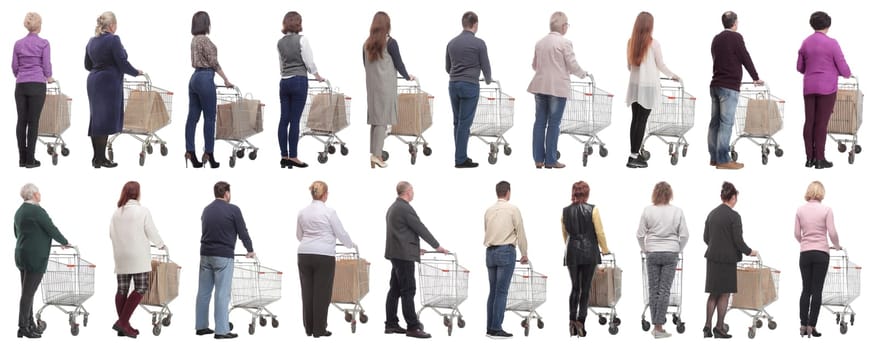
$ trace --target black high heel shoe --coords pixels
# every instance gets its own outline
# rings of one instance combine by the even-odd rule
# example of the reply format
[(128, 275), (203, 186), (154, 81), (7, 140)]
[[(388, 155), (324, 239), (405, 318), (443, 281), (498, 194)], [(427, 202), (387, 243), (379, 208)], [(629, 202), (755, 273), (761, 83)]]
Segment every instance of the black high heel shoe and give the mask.
[(185, 155), (186, 164), (186, 168), (188, 167), (188, 163), (191, 162), (192, 167), (195, 168), (202, 168), (203, 164), (203, 163), (198, 160), (194, 152), (186, 152)]
[(214, 169), (219, 167), (221, 163), (216, 162), (214, 159), (213, 153), (206, 153), (206, 151), (203, 155), (203, 163), (206, 164), (207, 162), (211, 165), (209, 166)]
[(290, 159), (285, 158), (281, 158), (281, 160), (280, 164), (281, 168), (287, 168), (291, 169), (293, 167), (292, 162)]
[(822, 334), (817, 331), (816, 328), (812, 327), (808, 327), (808, 330), (809, 336), (818, 337), (820, 337)]
[(804, 337), (808, 336), (809, 338), (811, 335), (809, 332), (809, 328), (806, 326), (801, 326), (800, 329), (800, 336), (804, 338)]
[(713, 334), (711, 328), (712, 327), (706, 326), (703, 328), (704, 338), (712, 338), (713, 336)]
[(33, 339), (37, 338), (41, 338), (41, 335), (37, 333), (32, 329), (31, 328), (27, 328), (23, 329), (19, 328), (17, 333), (17, 337), (20, 338), (24, 337)]
[(722, 329), (715, 327), (713, 329), (713, 334), (714, 338), (721, 339), (727, 339), (732, 338), (732, 335), (728, 334), (728, 332), (724, 329)]

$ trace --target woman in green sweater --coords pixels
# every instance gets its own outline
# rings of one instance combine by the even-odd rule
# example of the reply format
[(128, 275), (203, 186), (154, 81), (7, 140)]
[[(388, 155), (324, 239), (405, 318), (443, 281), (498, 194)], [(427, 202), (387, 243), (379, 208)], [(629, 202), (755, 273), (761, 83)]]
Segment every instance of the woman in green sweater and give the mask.
[(40, 338), (42, 333), (36, 326), (33, 319), (33, 299), (48, 265), (48, 259), (52, 241), (56, 241), (65, 247), (70, 247), (68, 241), (55, 226), (45, 210), (39, 204), (41, 197), (39, 190), (35, 185), (29, 183), (23, 186), (20, 193), (24, 202), (17, 211), (14, 217), (14, 233), (16, 238), (15, 261), (21, 277), (21, 293), (17, 337)]

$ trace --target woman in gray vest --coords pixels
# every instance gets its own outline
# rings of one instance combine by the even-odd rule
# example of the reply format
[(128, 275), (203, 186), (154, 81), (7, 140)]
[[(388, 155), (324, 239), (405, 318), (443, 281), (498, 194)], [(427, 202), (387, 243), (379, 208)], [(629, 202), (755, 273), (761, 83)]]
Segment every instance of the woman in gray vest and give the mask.
[(387, 166), (382, 157), (383, 145), (387, 132), (388, 125), (397, 123), (397, 75), (399, 74), (408, 81), (416, 79), (413, 75), (408, 74), (400, 55), (400, 51), (397, 42), (389, 34), (391, 27), (389, 15), (381, 11), (375, 14), (370, 29), (370, 34), (363, 47), (363, 58), (366, 74), (367, 99), (368, 107), (367, 114), (368, 122), (371, 126), (370, 141), (370, 148), (371, 154), (370, 161), (371, 169), (378, 165), (381, 169)]
[(300, 121), (308, 95), (308, 73), (312, 74), (320, 82), (325, 80), (319, 75), (313, 59), (313, 54), (307, 39), (299, 33), (302, 31), (302, 16), (293, 10), (283, 17), (283, 36), (277, 43), (280, 59), (281, 74), (280, 91), (281, 113), (278, 131), (278, 136), (281, 153), (281, 168), (305, 167), (309, 165), (298, 159), (297, 152), (300, 129)]

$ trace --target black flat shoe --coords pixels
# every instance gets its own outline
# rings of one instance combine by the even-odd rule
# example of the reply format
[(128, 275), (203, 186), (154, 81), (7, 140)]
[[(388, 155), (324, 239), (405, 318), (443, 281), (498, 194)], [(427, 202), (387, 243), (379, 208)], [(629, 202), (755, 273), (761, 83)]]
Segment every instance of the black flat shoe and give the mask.
[(805, 167), (810, 168), (814, 166), (815, 162), (815, 160), (813, 159), (808, 159), (805, 164)]
[(92, 164), (94, 168), (99, 168), (103, 167), (104, 168), (113, 168), (117, 167), (118, 164), (114, 162), (107, 159), (103, 159), (105, 160), (96, 161), (92, 161)]
[(475, 168), (479, 166), (479, 163), (474, 162), (469, 158), (462, 163), (458, 164), (455, 165), (455, 168)]
[(706, 326), (703, 328), (704, 338), (712, 338), (713, 336), (713, 334), (711, 328), (707, 326)]
[(24, 166), (26, 168), (33, 168), (40, 167), (41, 165), (41, 163), (39, 161), (35, 160), (31, 163), (25, 163)]
[(17, 333), (17, 337), (20, 338), (24, 337), (32, 339), (41, 338), (41, 335), (36, 333), (30, 328), (26, 328), (24, 329), (19, 329)]
[(833, 166), (833, 163), (828, 161), (824, 159), (825, 160), (816, 160), (814, 164), (815, 169), (819, 169), (830, 168)]
[(714, 338), (719, 339), (727, 339), (732, 338), (732, 335), (728, 334), (725, 330), (715, 327), (714, 326), (713, 331)]
[(289, 168), (291, 169), (293, 167), (292, 162), (291, 160), (285, 158), (281, 158), (281, 160), (280, 164), (281, 168)]
[(326, 330), (327, 331), (324, 331), (320, 334), (315, 334), (314, 332), (313, 336), (314, 338), (325, 337), (329, 337), (333, 334), (331, 332)]
[(224, 334), (216, 334), (214, 335), (214, 339), (230, 339), (237, 338), (238, 335), (234, 333), (229, 333), (231, 332)]
[(200, 329), (196, 330), (196, 335), (200, 336), (205, 335), (214, 334), (214, 332), (212, 329), (208, 328), (203, 328), (205, 329)]
[(308, 164), (304, 162), (297, 162), (293, 160), (289, 159), (289, 168), (296, 167), (303, 168), (307, 168), (308, 166)]
[(389, 326), (385, 327), (384, 333), (387, 334), (404, 334), (408, 331), (406, 329), (401, 327), (397, 325), (393, 326)]

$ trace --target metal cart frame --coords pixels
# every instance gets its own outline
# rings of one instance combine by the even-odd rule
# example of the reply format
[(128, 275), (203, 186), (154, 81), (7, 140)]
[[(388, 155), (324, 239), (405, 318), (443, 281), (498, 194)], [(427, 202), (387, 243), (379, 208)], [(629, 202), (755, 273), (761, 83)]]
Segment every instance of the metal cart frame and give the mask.
[(470, 131), (470, 137), (475, 137), (489, 146), (488, 164), (495, 164), (498, 158), (499, 146), (503, 148), (504, 155), (509, 156), (512, 152), (512, 148), (504, 136), (507, 131), (513, 127), (514, 117), (514, 98), (503, 92), (499, 81), (495, 79), (492, 83), (495, 87), (480, 85), (479, 96), (475, 114)]
[[(763, 165), (767, 165), (770, 151), (773, 148), (776, 157), (782, 157), (784, 153), (777, 141), (774, 138), (774, 134), (783, 129), (784, 107), (785, 101), (771, 94), (769, 86), (765, 84), (759, 85), (752, 82), (743, 82), (735, 114), (735, 127), (737, 136), (734, 141), (730, 144), (730, 154), (732, 161), (737, 161), (738, 155), (735, 149), (736, 145), (739, 140), (746, 139), (750, 141), (761, 149), (761, 159)], [(777, 111), (772, 111), (773, 106), (767, 102), (766, 124), (766, 128), (771, 130), (771, 116), (773, 112), (777, 113), (780, 119), (781, 125), (774, 132), (756, 133), (749, 133), (745, 131), (747, 119), (748, 106), (750, 101), (765, 101), (769, 102), (774, 101)]]
[[(859, 79), (854, 76), (838, 83), (838, 90), (849, 90), (856, 91), (857, 95), (857, 104), (856, 108), (857, 114), (857, 123), (853, 133), (828, 133), (829, 138), (838, 144), (838, 151), (842, 153), (848, 151), (848, 160), (849, 164), (854, 164), (855, 160), (855, 155), (862, 152), (862, 148), (858, 141), (858, 131), (863, 122), (863, 101), (864, 95), (860, 87)], [(840, 109), (845, 108), (849, 109), (854, 107), (847, 104), (841, 104), (837, 100), (835, 108)], [(849, 148), (847, 144), (851, 144)]]
[(520, 324), (524, 331), (524, 335), (528, 337), (531, 326), (531, 321), (535, 321), (538, 328), (543, 330), (544, 322), (541, 315), (537, 312), (537, 308), (545, 303), (547, 294), (546, 289), (547, 276), (538, 272), (534, 271), (531, 261), (524, 264), (516, 264), (509, 288), (507, 300), (506, 311), (510, 311), (523, 319)]
[[(42, 318), (42, 312), (51, 305), (67, 315), (71, 334), (77, 336), (80, 330), (80, 325), (77, 321), (78, 316), (82, 316), (82, 326), (87, 327), (89, 314), (83, 304), (94, 295), (95, 288), (94, 271), (96, 266), (81, 257), (78, 247), (66, 247), (59, 245), (53, 245), (49, 256), (48, 267), (40, 286), (42, 292), (44, 305), (39, 309), (35, 316), (38, 329), (43, 332), (48, 325)], [(56, 250), (60, 248), (71, 249), (73, 253), (67, 253)]]
[[(232, 279), (231, 295), (232, 305), (229, 310), (229, 314), (237, 309), (245, 310), (252, 316), (248, 328), (248, 334), (254, 335), (256, 322), (263, 327), (267, 325), (267, 318), (271, 318), (271, 324), (274, 329), (280, 325), (276, 315), (266, 307), (281, 298), (282, 272), (263, 266), (258, 258), (250, 259), (244, 254), (236, 254), (234, 261), (234, 275)], [(228, 327), (233, 331), (233, 322)], [(243, 287), (238, 286), (243, 283)]]
[[(667, 311), (671, 315), (672, 322), (676, 327), (676, 331), (680, 334), (685, 333), (685, 324), (682, 320), (683, 280), (683, 262), (684, 260), (683, 253), (679, 253), (675, 276), (672, 283)], [(643, 294), (644, 308), (641, 315), (641, 323), (643, 332), (649, 331), (651, 327), (651, 323), (646, 318), (649, 307), (649, 282), (647, 268), (647, 262), (646, 253), (641, 253), (643, 285)]]
[[(423, 128), (421, 124), (418, 133), (401, 133), (394, 130), (390, 127), (388, 132), (388, 136), (395, 136), (400, 142), (408, 144), (408, 152), (410, 156), (411, 165), (415, 165), (418, 152), (418, 147), (422, 145), (422, 151), (425, 156), (430, 156), (433, 150), (428, 146), (428, 142), (422, 134), (429, 128), (427, 127)], [(423, 94), (427, 95), (427, 100), (429, 112), (433, 120), (433, 103), (434, 97), (421, 89), (421, 86), (418, 78), (415, 79), (413, 83), (409, 83), (401, 77), (398, 77), (399, 82), (397, 89), (397, 94)], [(424, 101), (417, 101), (415, 104), (415, 109), (414, 113), (418, 116), (422, 115), (421, 107)], [(383, 150), (382, 157), (384, 161), (389, 159), (389, 152)], [(399, 123), (402, 114), (399, 109)]]
[[(560, 134), (569, 135), (578, 142), (584, 145), (584, 150), (582, 154), (582, 163), (585, 168), (588, 164), (588, 159), (594, 152), (594, 145), (599, 146), (599, 156), (604, 158), (609, 154), (606, 144), (597, 134), (611, 125), (612, 101), (614, 95), (596, 87), (594, 76), (589, 74), (581, 81), (571, 80), (571, 96), (567, 101), (566, 106), (560, 127)], [(557, 160), (560, 155), (557, 150)]]
[[(422, 306), (417, 313), (418, 319), (425, 308), (433, 310), (439, 315), (443, 317), (443, 323), (447, 328), (448, 336), (452, 336), (453, 324), (454, 319), (459, 328), (464, 328), (466, 324), (458, 307), (467, 299), (469, 270), (460, 265), (455, 253), (449, 253), (445, 254), (433, 251), (423, 253), (431, 258), (422, 258), (419, 265), (420, 291)], [(449, 310), (445, 312), (441, 310)]]
[[(588, 306), (590, 312), (598, 316), (598, 323), (601, 325), (608, 325), (609, 334), (616, 335), (619, 331), (619, 326), (621, 323), (621, 319), (617, 316), (616, 305), (621, 297), (618, 297), (613, 304), (605, 306)], [(618, 269), (616, 262), (615, 254), (610, 253), (602, 256), (602, 263), (597, 266), (596, 271), (600, 268), (611, 268)], [(619, 283), (616, 280), (615, 283)], [(590, 305), (592, 302), (590, 299)]]
[[(767, 320), (768, 328), (772, 330), (776, 329), (777, 325), (773, 318), (765, 308), (778, 299), (780, 271), (769, 267), (763, 264), (762, 256), (758, 254), (756, 257), (744, 257), (737, 265), (737, 269), (761, 269), (768, 268), (775, 288), (775, 299), (768, 303), (763, 303), (762, 307), (758, 308), (740, 308), (733, 305), (734, 294), (730, 295), (729, 306), (729, 310), (739, 310), (751, 318), (751, 325), (748, 329), (748, 338), (752, 339), (755, 338), (757, 329), (763, 327), (763, 320)], [(757, 286), (755, 289), (761, 294), (763, 290), (762, 279), (757, 276)]]
[[(309, 120), (310, 108), (312, 104), (312, 98), (317, 95), (323, 93), (327, 93), (332, 94), (341, 92), (337, 88), (333, 88), (329, 80), (324, 80), (324, 85), (308, 86), (308, 96), (302, 116), (300, 120), (300, 139), (308, 135), (320, 142), (323, 146), (323, 151), (318, 152), (317, 159), (320, 164), (327, 163), (329, 154), (335, 154), (337, 150), (336, 145), (340, 145), (340, 155), (347, 156), (349, 151), (345, 142), (336, 134), (347, 127), (345, 126), (336, 130), (317, 130), (307, 127), (307, 121)], [(346, 102), (345, 107), (346, 123), (348, 126), (350, 119), (350, 105), (351, 97), (343, 96)], [(315, 79), (308, 79), (311, 83), (315, 82), (320, 83)]]
[[(152, 332), (154, 336), (159, 336), (161, 333), (162, 327), (168, 327), (171, 325), (173, 313), (170, 309), (169, 304), (172, 300), (171, 300), (161, 304), (148, 304), (143, 302), (138, 306), (143, 310), (151, 315), (151, 323), (153, 327)], [(161, 249), (151, 244), (151, 256), (152, 260), (164, 263), (171, 263), (170, 254), (168, 248)], [(179, 275), (177, 273), (177, 285)], [(168, 278), (168, 276), (163, 277)]]
[[(51, 157), (52, 164), (57, 166), (58, 160), (58, 154), (67, 157), (70, 151), (62, 135), (67, 129), (66, 128), (57, 133), (46, 133), (38, 132), (38, 142), (47, 147), (47, 152)], [(66, 104), (66, 108), (59, 106), (50, 106), (44, 105), (44, 108), (57, 108), (61, 110), (55, 112), (55, 116), (59, 118), (65, 117), (69, 123), (71, 117), (72, 109), (72, 98), (67, 97), (66, 101), (60, 102)], [(46, 92), (47, 95), (63, 96), (61, 89), (60, 82), (56, 80), (52, 83), (47, 83)], [(66, 109), (66, 117), (60, 115)]]
[[(344, 313), (344, 320), (350, 324), (351, 332), (355, 334), (357, 327), (357, 319), (363, 324), (368, 323), (368, 317), (360, 301), (366, 296), (366, 293), (362, 293), (362, 283), (369, 283), (368, 281), (362, 282), (366, 276), (362, 276), (361, 269), (362, 260), (361, 260), (358, 248), (348, 249), (343, 248), (343, 245), (339, 244), (336, 247), (336, 252), (335, 257), (337, 261), (344, 260), (352, 260), (357, 262), (356, 271), (359, 283), (356, 287), (359, 292), (353, 293), (359, 297), (352, 302), (333, 302), (331, 303), (335, 308)], [(368, 267), (369, 270), (369, 262)]]
[(641, 149), (639, 153), (645, 161), (650, 159), (651, 153), (645, 149), (646, 140), (654, 136), (668, 146), (671, 164), (676, 165), (680, 156), (686, 157), (689, 145), (685, 135), (694, 126), (696, 98), (685, 91), (684, 83), (663, 77), (660, 81), (662, 95), (661, 100), (654, 109), (648, 119), (646, 135), (642, 141)]
[(107, 156), (110, 161), (114, 161), (114, 153), (112, 145), (119, 136), (125, 134), (132, 137), (141, 143), (141, 150), (139, 154), (139, 165), (144, 166), (147, 154), (152, 154), (154, 150), (152, 145), (159, 145), (161, 155), (166, 157), (169, 152), (165, 142), (156, 132), (164, 128), (172, 122), (172, 100), (173, 92), (153, 86), (152, 82), (148, 74), (143, 74), (144, 80), (124, 80), (124, 106), (127, 106), (129, 94), (133, 91), (151, 91), (158, 92), (161, 96), (168, 114), (168, 124), (150, 132), (141, 130), (136, 130), (124, 129), (120, 132), (109, 137), (107, 143)]
[(841, 334), (846, 334), (848, 329), (848, 320), (851, 326), (854, 326), (855, 318), (856, 313), (850, 305), (860, 294), (860, 289), (861, 279), (860, 274), (862, 268), (849, 260), (847, 250), (844, 249), (839, 251), (830, 251), (830, 264), (823, 290), (822, 307), (834, 315)]
[[(248, 158), (251, 160), (256, 160), (259, 148), (247, 139), (258, 134), (258, 133), (244, 137), (238, 138), (216, 138), (216, 141), (225, 140), (232, 148), (232, 154), (229, 159), (228, 165), (232, 168), (235, 167), (237, 158), (241, 159), (245, 156), (247, 149), (249, 152)], [(217, 105), (233, 103), (237, 102), (245, 98), (238, 86), (230, 87), (216, 85), (217, 95)], [(262, 103), (257, 107), (263, 111), (264, 104)], [(207, 164), (207, 159), (205, 155), (202, 161)], [(229, 90), (234, 92), (229, 92)]]

